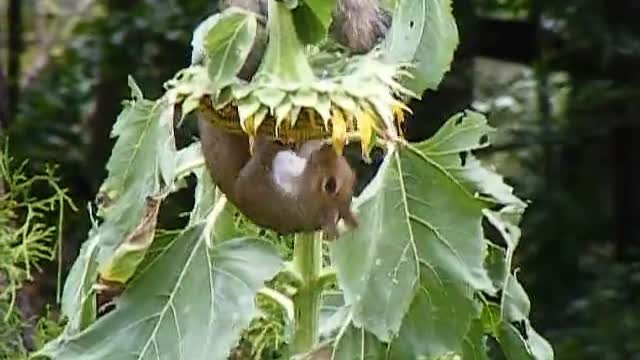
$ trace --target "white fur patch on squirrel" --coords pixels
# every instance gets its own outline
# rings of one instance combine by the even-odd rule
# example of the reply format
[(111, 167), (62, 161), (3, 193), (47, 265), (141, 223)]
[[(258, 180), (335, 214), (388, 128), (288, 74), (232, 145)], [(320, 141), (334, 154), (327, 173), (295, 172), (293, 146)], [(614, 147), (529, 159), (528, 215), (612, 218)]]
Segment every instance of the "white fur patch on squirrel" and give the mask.
[(289, 150), (278, 151), (273, 160), (272, 169), (272, 175), (274, 183), (284, 191), (287, 195), (296, 195), (298, 191), (297, 186), (299, 177), (302, 175), (307, 164), (307, 160), (299, 156), (294, 152)]

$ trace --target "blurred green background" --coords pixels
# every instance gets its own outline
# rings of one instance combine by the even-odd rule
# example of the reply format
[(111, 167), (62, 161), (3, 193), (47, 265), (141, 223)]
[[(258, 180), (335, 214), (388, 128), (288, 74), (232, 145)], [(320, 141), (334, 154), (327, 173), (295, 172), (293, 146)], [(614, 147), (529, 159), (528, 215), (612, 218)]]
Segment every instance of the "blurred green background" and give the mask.
[[(454, 0), (454, 10), (462, 39), (452, 69), (438, 91), (426, 93), (422, 101), (413, 104), (414, 114), (409, 123), (408, 136), (415, 140), (427, 138), (448, 116), (470, 107), (487, 114), (492, 125), (499, 128), (493, 147), (479, 154), (504, 174), (519, 196), (532, 202), (523, 221), (523, 238), (516, 258), (521, 280), (532, 299), (532, 323), (553, 344), (557, 359), (640, 359), (640, 207), (640, 0)], [(104, 166), (113, 143), (108, 134), (120, 108), (120, 101), (128, 96), (127, 75), (132, 74), (150, 99), (161, 94), (163, 82), (189, 63), (191, 34), (196, 25), (218, 8), (216, 1), (194, 0), (0, 0), (0, 135), (9, 137), (9, 154), (18, 161), (29, 158), (28, 173), (40, 173), (49, 162), (57, 164), (62, 186), (66, 187), (81, 210), (67, 217), (64, 234), (63, 269), (69, 268), (90, 225), (85, 205), (92, 201), (105, 174)], [(20, 308), (33, 325), (55, 299), (56, 281), (55, 264), (49, 264), (21, 292)], [(3, 324), (0, 334), (11, 334), (12, 327), (21, 338), (19, 322)], [(187, 141), (195, 134), (189, 126), (179, 131), (180, 141)], [(169, 206), (180, 208), (191, 200), (177, 196)], [(166, 220), (166, 228), (180, 225)]]

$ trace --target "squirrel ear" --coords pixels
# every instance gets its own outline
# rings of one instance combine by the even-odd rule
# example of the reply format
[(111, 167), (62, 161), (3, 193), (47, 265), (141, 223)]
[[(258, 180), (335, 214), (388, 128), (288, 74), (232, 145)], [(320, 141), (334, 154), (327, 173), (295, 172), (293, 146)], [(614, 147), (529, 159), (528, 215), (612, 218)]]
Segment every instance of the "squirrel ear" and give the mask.
[(338, 193), (339, 189), (339, 184), (335, 177), (333, 176), (328, 176), (323, 179), (323, 185), (322, 183), (323, 191), (326, 193), (330, 195), (334, 195)]
[(302, 144), (299, 149), (298, 148), (297, 154), (302, 157), (308, 159), (315, 153), (321, 149), (326, 145), (324, 141), (320, 140), (309, 140)]

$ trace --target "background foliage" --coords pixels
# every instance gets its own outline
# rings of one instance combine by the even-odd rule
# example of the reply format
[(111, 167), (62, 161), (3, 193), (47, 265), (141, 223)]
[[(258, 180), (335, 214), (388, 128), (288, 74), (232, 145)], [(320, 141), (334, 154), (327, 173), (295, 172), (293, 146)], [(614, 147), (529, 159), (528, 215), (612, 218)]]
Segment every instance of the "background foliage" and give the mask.
[[(640, 353), (638, 309), (640, 235), (635, 218), (640, 211), (640, 174), (634, 163), (638, 149), (640, 89), (637, 68), (640, 56), (640, 31), (633, 15), (639, 12), (637, 1), (570, 0), (562, 2), (547, 0), (516, 1), (458, 0), (453, 2), (462, 40), (453, 68), (438, 91), (419, 103), (409, 125), (409, 135), (418, 139), (430, 136), (440, 120), (471, 105), (489, 114), (490, 123), (502, 130), (494, 135), (496, 146), (480, 153), (492, 160), (518, 191), (518, 196), (532, 201), (523, 220), (523, 234), (515, 262), (523, 271), (520, 280), (533, 296), (531, 300), (535, 326), (553, 345), (558, 359), (628, 359)], [(132, 73), (151, 98), (161, 93), (161, 83), (186, 64), (192, 27), (215, 9), (213, 1), (33, 1), (34, 7), (18, 0), (3, 2), (0, 16), (11, 21), (0, 21), (2, 78), (0, 92), (20, 88), (19, 96), (12, 95), (10, 104), (0, 104), (4, 131), (11, 137), (10, 154), (20, 159), (30, 158), (29, 169), (42, 170), (47, 162), (57, 161), (63, 184), (82, 209), (93, 197), (105, 173), (104, 165), (112, 145), (107, 134), (127, 93), (126, 75)], [(86, 212), (81, 211), (66, 222), (64, 267), (71, 263), (88, 228)], [(34, 313), (43, 314), (44, 303), (55, 303), (55, 265), (33, 284)], [(275, 341), (264, 341), (265, 336), (250, 331), (240, 351), (254, 351), (256, 344), (269, 344), (265, 357), (272, 358)], [(16, 4), (21, 5), (23, 47), (8, 38), (15, 29)], [(177, 194), (168, 205), (179, 211), (190, 205)], [(175, 228), (185, 223), (173, 220), (163, 223), (165, 228)], [(70, 29), (63, 24), (74, 16), (79, 20)], [(269, 336), (282, 336), (276, 324)], [(180, 137), (189, 138), (189, 130), (181, 130)], [(42, 55), (45, 65), (37, 66)], [(29, 83), (26, 74), (35, 74)]]

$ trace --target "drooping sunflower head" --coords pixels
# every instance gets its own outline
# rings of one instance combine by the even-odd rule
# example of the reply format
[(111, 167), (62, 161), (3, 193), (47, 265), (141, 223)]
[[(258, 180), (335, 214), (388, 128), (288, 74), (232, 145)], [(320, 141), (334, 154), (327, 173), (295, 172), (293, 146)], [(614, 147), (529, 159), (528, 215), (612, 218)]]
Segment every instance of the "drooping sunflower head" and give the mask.
[(201, 114), (214, 123), (232, 132), (242, 131), (250, 136), (263, 135), (275, 137), (284, 142), (297, 143), (312, 139), (330, 139), (338, 153), (342, 153), (343, 145), (355, 140), (361, 143), (363, 156), (367, 157), (376, 140), (389, 134), (401, 136), (406, 113), (409, 109), (404, 101), (414, 95), (397, 83), (397, 78), (407, 74), (401, 66), (386, 64), (372, 56), (359, 56), (349, 60), (353, 66), (344, 66), (341, 72), (336, 72), (329, 76), (317, 79), (303, 87), (283, 87), (272, 81), (262, 81), (258, 79), (251, 83), (237, 83), (222, 91), (215, 98), (205, 97), (201, 104)]
[[(336, 151), (341, 154), (346, 143), (356, 140), (361, 143), (363, 156), (367, 159), (372, 147), (379, 139), (401, 136), (405, 113), (409, 110), (405, 102), (415, 95), (399, 83), (408, 75), (407, 65), (386, 61), (377, 48), (364, 55), (333, 54), (323, 50), (310, 56), (297, 37), (291, 10), (285, 3), (269, 0), (269, 40), (260, 66), (250, 81), (239, 80), (236, 76), (247, 56), (255, 38), (255, 20), (251, 14), (233, 10), (221, 14), (205, 36), (201, 31), (206, 72), (212, 91), (197, 92), (198, 108), (204, 118), (230, 132), (243, 132), (252, 137), (259, 135), (271, 136), (288, 143), (299, 143), (311, 139), (325, 139), (332, 142)], [(189, 95), (186, 101), (195, 97)]]

